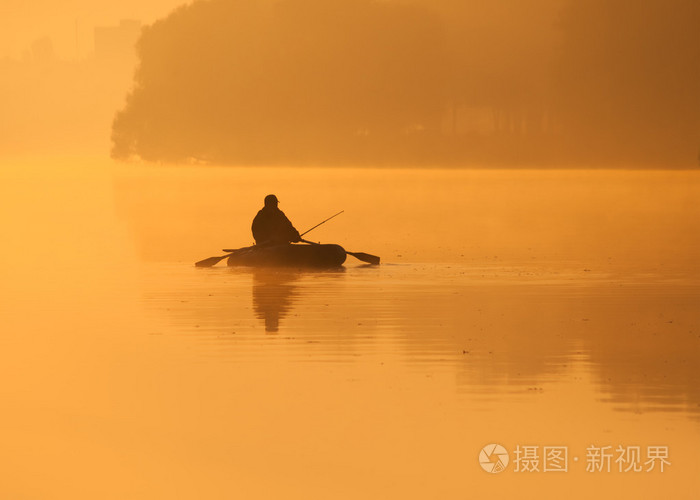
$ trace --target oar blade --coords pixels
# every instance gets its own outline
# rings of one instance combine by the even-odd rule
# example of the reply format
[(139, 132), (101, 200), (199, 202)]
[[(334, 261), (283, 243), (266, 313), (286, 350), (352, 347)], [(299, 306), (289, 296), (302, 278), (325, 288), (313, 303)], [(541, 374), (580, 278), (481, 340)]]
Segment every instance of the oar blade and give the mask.
[(351, 255), (361, 261), (374, 265), (380, 265), (380, 258), (381, 257), (361, 252), (346, 252), (347, 254)]
[(195, 265), (197, 267), (212, 267), (225, 258), (229, 255), (225, 255), (223, 256), (212, 257), (196, 262)]

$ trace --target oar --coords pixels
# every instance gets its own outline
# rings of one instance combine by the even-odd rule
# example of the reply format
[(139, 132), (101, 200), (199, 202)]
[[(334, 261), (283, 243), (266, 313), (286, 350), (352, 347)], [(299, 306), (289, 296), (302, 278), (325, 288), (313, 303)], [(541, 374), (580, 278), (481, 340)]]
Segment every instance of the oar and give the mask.
[[(350, 252), (346, 250), (346, 254), (351, 255), (361, 261), (374, 265), (380, 264), (380, 257), (362, 252)], [(318, 245), (319, 243), (314, 242), (301, 239), (301, 241), (305, 243), (314, 245)]]
[(350, 252), (346, 250), (346, 254), (351, 255), (361, 261), (374, 265), (380, 265), (380, 257), (362, 252)]
[(243, 247), (243, 248), (232, 250), (224, 250), (230, 252), (225, 255), (221, 256), (216, 256), (212, 257), (196, 262), (195, 265), (197, 267), (211, 267), (215, 265), (224, 259), (241, 251), (250, 249), (252, 247)]

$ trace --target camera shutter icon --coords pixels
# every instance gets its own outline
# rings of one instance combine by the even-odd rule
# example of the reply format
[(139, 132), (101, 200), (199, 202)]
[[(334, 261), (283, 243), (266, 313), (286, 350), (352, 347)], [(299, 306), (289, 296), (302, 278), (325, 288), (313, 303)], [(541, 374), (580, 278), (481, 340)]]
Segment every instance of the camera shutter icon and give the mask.
[(502, 445), (496, 444), (488, 444), (482, 448), (479, 454), (479, 462), (481, 466), (486, 472), (493, 473), (499, 473), (506, 469), (509, 462), (509, 455), (506, 449)]

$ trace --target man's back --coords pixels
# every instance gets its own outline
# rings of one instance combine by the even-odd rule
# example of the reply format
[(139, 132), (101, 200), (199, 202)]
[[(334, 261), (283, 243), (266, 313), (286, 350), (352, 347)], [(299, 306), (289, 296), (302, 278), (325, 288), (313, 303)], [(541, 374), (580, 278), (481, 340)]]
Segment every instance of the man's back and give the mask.
[(277, 208), (276, 204), (266, 203), (265, 207), (258, 212), (253, 221), (252, 226), (253, 236), (257, 244), (279, 244), (299, 241), (300, 237), (298, 232), (283, 212)]

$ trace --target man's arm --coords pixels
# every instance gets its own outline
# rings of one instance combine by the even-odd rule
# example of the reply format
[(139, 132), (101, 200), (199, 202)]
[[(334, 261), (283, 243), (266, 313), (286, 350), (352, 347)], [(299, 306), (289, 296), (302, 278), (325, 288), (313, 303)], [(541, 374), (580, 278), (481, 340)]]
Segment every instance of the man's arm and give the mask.
[(302, 239), (298, 231), (294, 227), (290, 220), (288, 219), (284, 213), (282, 213), (283, 216), (287, 226), (288, 236), (289, 241), (294, 242), (298, 242)]

